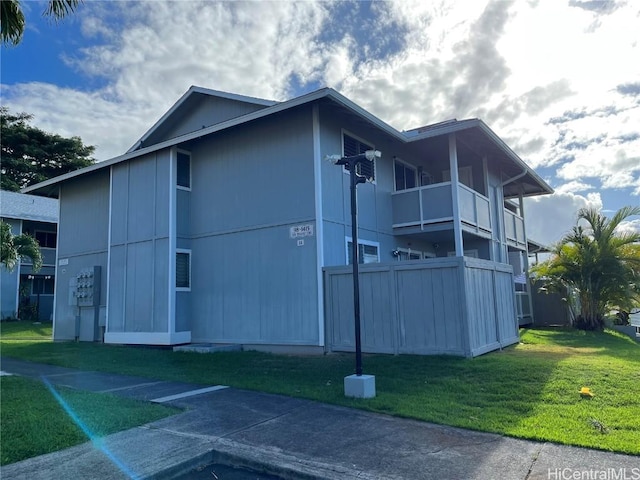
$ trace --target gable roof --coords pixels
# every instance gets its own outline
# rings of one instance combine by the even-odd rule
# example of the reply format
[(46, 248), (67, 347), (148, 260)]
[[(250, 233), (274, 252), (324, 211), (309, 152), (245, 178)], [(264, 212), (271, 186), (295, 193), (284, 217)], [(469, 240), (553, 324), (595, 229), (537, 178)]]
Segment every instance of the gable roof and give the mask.
[(139, 148), (143, 143), (147, 139), (151, 136), (173, 117), (177, 115), (179, 111), (184, 109), (188, 103), (194, 96), (203, 95), (231, 100), (254, 105), (262, 108), (272, 106), (279, 102), (259, 98), (246, 96), (232, 93), (209, 89), (192, 85), (157, 122), (146, 132), (140, 137), (133, 146), (128, 149), (126, 153), (129, 153)]
[[(481, 142), (493, 153), (497, 153), (503, 160), (503, 164), (508, 166), (517, 173), (511, 180), (525, 178), (529, 187), (523, 192), (518, 191), (506, 192), (510, 196), (516, 196), (520, 193), (527, 195), (535, 195), (554, 192), (552, 188), (543, 180), (484, 123), (479, 118), (460, 121), (452, 120), (404, 132), (400, 132), (333, 89), (326, 87), (283, 102), (271, 102), (267, 100), (253, 99), (257, 102), (272, 103), (270, 105), (247, 114), (214, 124), (196, 131), (177, 136), (145, 147), (140, 145), (144, 137), (125, 154), (43, 182), (26, 188), (22, 191), (45, 195), (55, 196), (58, 192), (53, 187), (64, 181), (157, 151), (281, 112), (321, 100), (330, 101), (400, 142), (410, 143), (434, 137), (458, 132), (475, 142)], [(162, 118), (167, 119), (171, 111), (175, 112), (185, 102), (189, 95), (202, 91), (210, 95), (219, 95), (225, 98), (242, 99), (252, 99), (233, 94), (192, 87)], [(162, 119), (144, 136), (150, 135), (153, 129), (161, 125)]]
[(58, 223), (58, 200), (34, 195), (28, 195), (20, 193), (0, 190), (0, 217), (23, 220), (28, 220), (52, 223)]

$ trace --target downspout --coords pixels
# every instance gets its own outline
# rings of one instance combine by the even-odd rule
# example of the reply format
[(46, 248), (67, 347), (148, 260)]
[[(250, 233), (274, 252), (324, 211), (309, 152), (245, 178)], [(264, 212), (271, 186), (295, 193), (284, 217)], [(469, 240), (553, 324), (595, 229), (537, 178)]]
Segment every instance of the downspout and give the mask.
[(524, 168), (522, 172), (515, 176), (503, 182), (502, 182), (500, 186), (503, 187), (508, 184), (523, 177), (528, 173), (528, 169), (526, 168)]

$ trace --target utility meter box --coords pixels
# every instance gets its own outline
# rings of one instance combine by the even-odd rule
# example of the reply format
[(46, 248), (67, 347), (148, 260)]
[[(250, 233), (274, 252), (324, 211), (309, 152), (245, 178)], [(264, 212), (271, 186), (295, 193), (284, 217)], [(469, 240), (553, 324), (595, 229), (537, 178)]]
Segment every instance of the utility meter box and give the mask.
[(100, 305), (101, 275), (101, 266), (94, 266), (94, 267), (82, 269), (76, 276), (70, 279), (69, 284), (69, 304), (81, 307), (94, 307)]

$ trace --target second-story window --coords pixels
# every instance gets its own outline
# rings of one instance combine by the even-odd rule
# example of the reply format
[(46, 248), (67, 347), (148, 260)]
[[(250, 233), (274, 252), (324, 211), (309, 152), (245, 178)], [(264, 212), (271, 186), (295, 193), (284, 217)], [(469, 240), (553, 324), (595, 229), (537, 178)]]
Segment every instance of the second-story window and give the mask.
[(416, 187), (417, 185), (416, 180), (417, 176), (417, 172), (416, 168), (396, 159), (394, 162), (395, 186), (395, 190), (398, 191)]
[(57, 232), (35, 231), (35, 238), (38, 242), (41, 248), (56, 248), (57, 244)]
[(191, 155), (185, 152), (177, 151), (177, 170), (176, 185), (181, 188), (191, 190)]
[[(368, 150), (374, 150), (374, 147), (350, 135), (343, 133), (343, 156), (347, 157), (349, 156), (353, 156), (364, 153)], [(357, 168), (357, 173), (366, 177), (372, 180), (375, 180), (375, 159), (374, 161), (360, 163)], [(347, 170), (345, 165), (345, 170)]]

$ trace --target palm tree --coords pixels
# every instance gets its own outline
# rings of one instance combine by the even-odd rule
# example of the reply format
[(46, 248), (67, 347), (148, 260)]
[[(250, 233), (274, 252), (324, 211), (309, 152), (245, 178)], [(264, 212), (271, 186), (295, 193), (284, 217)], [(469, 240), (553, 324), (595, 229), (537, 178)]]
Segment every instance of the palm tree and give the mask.
[[(3, 45), (16, 45), (20, 43), (25, 29), (25, 18), (21, 6), (20, 0), (0, 0), (0, 36)], [(68, 14), (74, 11), (82, 0), (50, 0), (43, 14), (52, 18), (57, 21), (63, 18)]]
[(615, 307), (625, 309), (640, 303), (640, 233), (617, 233), (616, 229), (622, 221), (631, 216), (640, 214), (640, 207), (623, 207), (609, 219), (594, 208), (582, 209), (578, 212), (578, 223), (582, 220), (589, 224), (586, 228), (578, 224), (553, 248), (553, 258), (532, 268), (533, 276), (542, 279), (544, 288), (557, 291), (573, 291), (576, 296), (575, 306), (579, 312), (574, 323), (577, 328), (588, 330), (602, 329), (604, 325), (604, 316), (608, 309)]
[(20, 259), (25, 257), (31, 259), (34, 272), (39, 270), (42, 265), (42, 257), (37, 240), (27, 234), (15, 235), (12, 234), (10, 225), (4, 222), (0, 222), (0, 238), (1, 242), (0, 251), (0, 262), (7, 270), (12, 271), (15, 267)]

